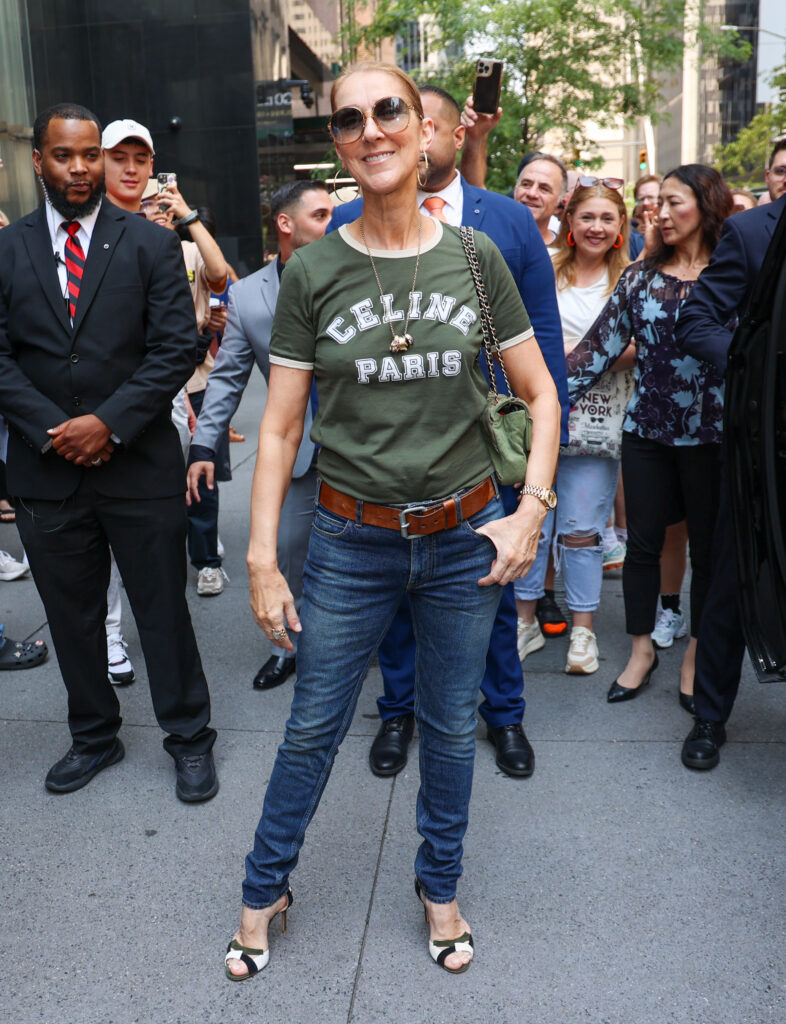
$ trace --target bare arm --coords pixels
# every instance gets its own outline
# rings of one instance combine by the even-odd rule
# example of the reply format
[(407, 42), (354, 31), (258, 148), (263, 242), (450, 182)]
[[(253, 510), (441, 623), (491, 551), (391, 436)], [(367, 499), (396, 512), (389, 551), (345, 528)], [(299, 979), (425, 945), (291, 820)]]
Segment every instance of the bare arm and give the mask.
[(287, 626), (298, 633), (301, 628), (289, 587), (277, 566), (276, 545), (281, 508), (289, 486), (303, 430), (303, 425), (313, 374), (309, 371), (271, 365), (268, 397), (259, 433), (259, 444), (252, 485), (249, 547), (247, 556), (250, 590), (250, 603), (257, 625), (278, 645), (288, 650), (294, 649), (290, 639), (271, 637), (272, 632)]
[[(555, 386), (536, 341), (532, 338), (504, 351), (503, 359), (513, 391), (527, 402), (533, 419), (532, 444), (527, 466), (526, 483), (550, 488), (555, 478), (560, 434), (560, 405)], [(525, 494), (514, 514), (479, 527), (478, 532), (487, 535), (498, 549), (489, 575), (478, 581), (482, 585), (497, 583), (503, 585), (525, 574), (534, 561), (542, 525), (547, 509), (537, 497)]]
[(487, 151), (488, 135), (497, 124), (502, 114), (502, 109), (498, 108), (496, 114), (479, 114), (474, 111), (473, 96), (469, 95), (460, 119), (466, 130), (464, 146), (462, 150), (460, 165), (460, 172), (467, 182), (475, 187), (484, 188), (487, 170)]
[[(199, 250), (205, 265), (208, 283), (212, 291), (220, 294), (226, 288), (228, 271), (227, 264), (218, 244), (204, 225), (198, 219), (187, 226), (190, 235)], [(193, 212), (173, 183), (169, 184), (164, 191), (157, 196), (157, 201), (171, 209), (179, 220)]]

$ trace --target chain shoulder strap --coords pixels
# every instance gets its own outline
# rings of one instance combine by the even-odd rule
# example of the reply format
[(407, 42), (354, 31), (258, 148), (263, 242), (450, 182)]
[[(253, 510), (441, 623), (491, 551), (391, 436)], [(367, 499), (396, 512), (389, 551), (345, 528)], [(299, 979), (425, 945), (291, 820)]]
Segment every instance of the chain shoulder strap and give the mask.
[(460, 231), (461, 239), (473, 278), (479, 303), (485, 357), (487, 362), (490, 386), (495, 396), (499, 396), (494, 369), (494, 355), (497, 359), (509, 394), (514, 394), (507, 377), (503, 359), (496, 333), (493, 316), (481, 271), (474, 239), (474, 229), (469, 226), (461, 226)]

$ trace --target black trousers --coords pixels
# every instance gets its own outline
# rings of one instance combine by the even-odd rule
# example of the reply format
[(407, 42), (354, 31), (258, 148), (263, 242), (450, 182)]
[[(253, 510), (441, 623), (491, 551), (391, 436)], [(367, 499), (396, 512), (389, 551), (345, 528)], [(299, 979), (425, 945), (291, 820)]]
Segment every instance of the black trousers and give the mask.
[(700, 718), (723, 723), (728, 720), (737, 694), (745, 648), (738, 599), (738, 578), (736, 556), (736, 545), (730, 497), (724, 473), (721, 486), (719, 506), (712, 551), (713, 568), (710, 591), (704, 608), (697, 646), (694, 697), (697, 714)]
[(47, 616), (62, 676), (68, 692), (68, 720), (76, 751), (97, 753), (108, 747), (121, 726), (120, 706), (108, 674), (105, 621), (111, 545), (138, 628), (156, 717), (166, 736), (163, 747), (174, 757), (211, 750), (216, 734), (209, 726), (210, 698), (185, 597), (186, 569), (185, 549), (186, 517), (183, 495), (152, 499), (112, 498), (96, 493), (93, 483), (100, 469), (85, 471), (83, 481), (73, 495), (63, 501), (17, 498), (17, 524)]
[(667, 446), (625, 431), (622, 446), (622, 470), (628, 527), (627, 552), (623, 568), (623, 586), (627, 633), (634, 636), (649, 634), (654, 629), (660, 588), (660, 558), (667, 526), (684, 518), (687, 523), (692, 574), (690, 595), (691, 635), (697, 637), (710, 580), (712, 561), (712, 540), (719, 493), (720, 445)]

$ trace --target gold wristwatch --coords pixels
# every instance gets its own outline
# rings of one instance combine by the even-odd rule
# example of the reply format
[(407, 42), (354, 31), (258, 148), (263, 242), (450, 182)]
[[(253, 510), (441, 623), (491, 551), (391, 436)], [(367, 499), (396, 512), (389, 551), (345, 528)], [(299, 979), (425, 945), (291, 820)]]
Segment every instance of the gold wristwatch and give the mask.
[(542, 486), (538, 486), (530, 484), (525, 484), (521, 492), (522, 496), (529, 494), (534, 496), (542, 502), (546, 509), (550, 511), (556, 508), (557, 504), (557, 495), (553, 489)]

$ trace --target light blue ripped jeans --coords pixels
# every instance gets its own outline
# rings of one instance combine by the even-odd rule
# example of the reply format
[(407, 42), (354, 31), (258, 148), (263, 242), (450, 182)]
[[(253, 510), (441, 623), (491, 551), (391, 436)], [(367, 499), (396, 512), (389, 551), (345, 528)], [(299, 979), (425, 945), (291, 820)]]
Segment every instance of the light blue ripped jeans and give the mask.
[[(537, 600), (543, 596), (549, 551), (556, 531), (554, 546), (556, 567), (563, 570), (568, 608), (574, 612), (593, 612), (598, 608), (603, 574), (603, 556), (602, 535), (611, 513), (619, 475), (619, 460), (592, 455), (560, 455), (555, 489), (558, 497), (557, 510), (548, 513), (543, 525), (536, 559), (526, 576), (514, 582), (515, 597), (520, 600)], [(563, 538), (571, 535), (583, 538), (597, 536), (597, 543), (588, 547), (565, 547)]]

